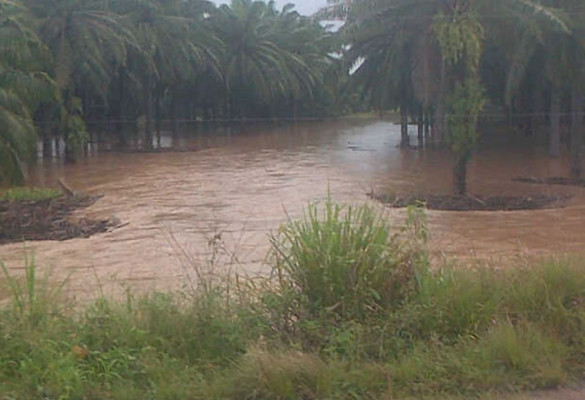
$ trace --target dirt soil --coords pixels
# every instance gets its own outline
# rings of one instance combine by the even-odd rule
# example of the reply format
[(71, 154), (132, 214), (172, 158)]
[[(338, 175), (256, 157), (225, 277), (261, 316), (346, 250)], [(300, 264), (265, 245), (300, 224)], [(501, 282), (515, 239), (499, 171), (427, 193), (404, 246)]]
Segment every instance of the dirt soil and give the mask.
[(570, 186), (585, 187), (585, 180), (581, 179), (582, 180), (574, 180), (564, 177), (552, 177), (543, 179), (539, 178), (529, 177), (519, 177), (514, 179), (514, 181), (518, 182), (538, 184), (553, 185), (563, 185)]
[(61, 196), (56, 198), (37, 201), (0, 201), (0, 244), (30, 240), (54, 240), (61, 241), (76, 238), (86, 238), (98, 233), (106, 232), (121, 224), (116, 218), (94, 220), (84, 217), (76, 218), (72, 215), (74, 211), (88, 207), (97, 201), (101, 197), (77, 195), (72, 197)]
[(463, 196), (447, 195), (411, 195), (402, 197), (397, 195), (379, 194), (370, 194), (370, 197), (383, 203), (390, 207), (397, 208), (403, 208), (412, 205), (418, 205), (424, 203), (428, 209), (448, 211), (504, 211), (527, 210), (558, 208), (563, 208), (571, 197), (566, 195), (549, 195), (537, 194), (533, 196), (496, 196), (492, 197), (467, 195)]

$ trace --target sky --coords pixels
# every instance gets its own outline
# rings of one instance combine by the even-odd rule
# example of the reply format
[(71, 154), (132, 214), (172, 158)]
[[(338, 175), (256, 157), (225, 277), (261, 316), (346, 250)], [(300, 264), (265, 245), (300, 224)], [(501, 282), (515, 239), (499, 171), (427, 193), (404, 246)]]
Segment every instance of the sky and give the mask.
[[(278, 9), (281, 9), (284, 5), (288, 3), (292, 3), (296, 5), (296, 10), (301, 14), (306, 15), (310, 15), (315, 12), (320, 8), (326, 5), (327, 0), (289, 0), (291, 1), (283, 0), (276, 0), (276, 5)], [(229, 3), (229, 0), (212, 0), (218, 4)]]

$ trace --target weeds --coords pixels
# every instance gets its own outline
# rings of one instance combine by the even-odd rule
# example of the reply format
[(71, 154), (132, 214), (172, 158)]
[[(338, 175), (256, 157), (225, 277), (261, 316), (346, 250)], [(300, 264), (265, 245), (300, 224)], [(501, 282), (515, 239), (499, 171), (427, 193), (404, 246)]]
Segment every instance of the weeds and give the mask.
[(310, 205), (301, 221), (289, 221), (271, 240), (275, 261), (275, 271), (280, 278), (281, 290), (286, 293), (296, 292), (298, 296), (297, 303), (306, 310), (307, 316), (314, 318), (334, 314), (342, 320), (363, 319), (368, 315), (401, 302), (412, 288), (417, 252), (408, 246), (399, 233), (394, 233), (383, 213), (365, 205), (358, 207), (343, 207), (328, 200), (324, 203), (322, 215), (318, 205)]
[(14, 201), (34, 201), (49, 200), (58, 197), (62, 196), (62, 192), (58, 190), (47, 188), (21, 187), (17, 187), (2, 191), (0, 189), (0, 202), (5, 201), (13, 202)]
[(425, 247), (428, 234), (421, 209), (411, 209), (406, 225), (392, 229), (381, 214), (368, 207), (340, 207), (329, 201), (321, 208), (312, 205), (302, 221), (289, 221), (272, 240), (275, 260), (275, 280), (221, 281), (216, 274), (200, 273), (200, 289), (178, 294), (155, 293), (138, 298), (129, 295), (125, 303), (102, 299), (73, 311), (58, 307), (60, 286), (52, 286), (46, 278), (39, 279), (33, 260), (27, 260), (24, 278), (15, 278), (2, 266), (13, 296), (13, 306), (3, 309), (0, 320), (0, 393), (4, 399), (295, 399), (356, 399), (445, 398), (486, 394), (498, 399), (501, 392), (556, 387), (582, 378), (585, 368), (585, 277), (582, 260), (561, 259), (503, 269), (429, 269)]
[(49, 271), (47, 271), (42, 278), (37, 277), (37, 269), (34, 261), (34, 257), (30, 258), (26, 255), (24, 266), (24, 277), (16, 277), (11, 275), (4, 263), (0, 261), (0, 265), (11, 297), (15, 312), (14, 313), (19, 319), (27, 322), (32, 325), (39, 323), (44, 318), (53, 315), (58, 308), (59, 300), (61, 300), (62, 289), (66, 284), (68, 279), (63, 280), (60, 284), (55, 285), (51, 280)]

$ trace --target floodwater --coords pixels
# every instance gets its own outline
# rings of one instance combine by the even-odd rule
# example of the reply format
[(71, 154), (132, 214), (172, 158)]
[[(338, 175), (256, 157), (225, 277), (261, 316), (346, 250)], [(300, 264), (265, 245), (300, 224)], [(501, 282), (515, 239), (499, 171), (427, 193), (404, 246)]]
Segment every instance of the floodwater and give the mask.
[[(284, 127), (250, 125), (243, 129), (198, 133), (186, 129), (179, 139), (164, 136), (162, 144), (175, 150), (150, 153), (96, 152), (75, 165), (64, 165), (56, 160), (40, 163), (33, 172), (33, 183), (52, 186), (61, 177), (75, 190), (105, 196), (80, 214), (100, 218), (114, 216), (126, 224), (121, 228), (89, 238), (58, 242), (44, 241), (0, 246), (0, 258), (12, 269), (22, 269), (24, 251), (34, 255), (38, 265), (50, 268), (57, 277), (70, 276), (70, 287), (74, 294), (83, 297), (100, 292), (107, 295), (125, 288), (170, 290), (192, 285), (198, 270), (229, 268), (233, 274), (252, 275), (270, 272), (264, 260), (270, 243), (267, 236), (289, 217), (299, 216), (308, 202), (323, 200), (329, 192), (336, 201), (355, 203), (368, 201), (366, 193), (388, 191), (403, 193), (449, 193), (451, 189), (450, 159), (446, 152), (434, 150), (419, 151), (398, 149), (400, 127), (385, 121), (338, 121), (307, 123)], [(512, 182), (512, 178), (520, 176), (543, 177), (565, 175), (568, 168), (566, 159), (550, 160), (544, 149), (524, 141), (517, 143), (502, 136), (481, 147), (469, 168), (469, 187), (472, 194), (504, 195), (549, 193), (574, 195), (567, 208), (549, 210), (506, 212), (428, 212), (432, 250), (435, 255), (466, 260), (474, 257), (497, 264), (514, 256), (583, 252), (585, 240), (585, 188), (537, 185)], [(404, 210), (390, 210), (391, 217), (398, 223), (404, 219)], [(216, 245), (212, 251), (209, 242), (215, 237)]]

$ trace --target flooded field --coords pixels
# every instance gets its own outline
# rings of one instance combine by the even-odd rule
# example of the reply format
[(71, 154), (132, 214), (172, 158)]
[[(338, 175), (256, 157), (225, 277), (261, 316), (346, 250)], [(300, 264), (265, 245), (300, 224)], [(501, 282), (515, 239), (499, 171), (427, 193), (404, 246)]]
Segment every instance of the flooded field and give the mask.
[[(170, 150), (151, 153), (95, 152), (75, 165), (64, 165), (55, 159), (39, 163), (33, 172), (33, 184), (53, 186), (60, 177), (77, 191), (105, 196), (81, 213), (103, 219), (115, 215), (125, 226), (87, 239), (19, 243), (0, 246), (0, 258), (12, 269), (22, 268), (24, 250), (34, 254), (38, 265), (51, 268), (58, 277), (71, 275), (71, 289), (81, 297), (101, 290), (107, 293), (127, 287), (142, 289), (174, 289), (188, 284), (194, 277), (193, 265), (206, 266), (211, 258), (209, 240), (221, 236), (220, 259), (215, 262), (243, 275), (268, 272), (264, 262), (268, 246), (268, 236), (289, 216), (299, 216), (308, 202), (324, 199), (329, 191), (336, 201), (354, 203), (369, 201), (366, 193), (385, 191), (401, 193), (450, 193), (452, 184), (449, 154), (435, 150), (399, 150), (400, 127), (384, 121), (314, 122), (284, 127), (249, 126), (245, 128), (197, 133), (186, 127), (179, 138), (163, 137), (162, 145)], [(482, 147), (470, 165), (469, 188), (474, 195), (569, 194), (573, 196), (567, 208), (549, 210), (506, 212), (428, 212), (434, 255), (467, 259), (471, 256), (494, 262), (521, 254), (580, 253), (585, 242), (585, 189), (513, 182), (515, 176), (542, 177), (566, 175), (568, 160), (547, 158), (544, 148), (509, 144), (504, 147), (495, 141)], [(400, 222), (404, 215), (402, 210), (391, 210), (390, 214)]]

